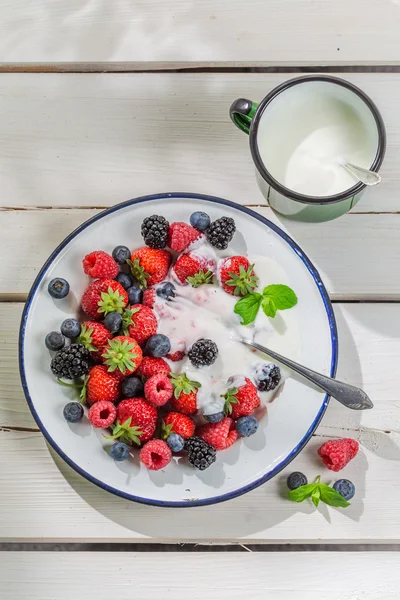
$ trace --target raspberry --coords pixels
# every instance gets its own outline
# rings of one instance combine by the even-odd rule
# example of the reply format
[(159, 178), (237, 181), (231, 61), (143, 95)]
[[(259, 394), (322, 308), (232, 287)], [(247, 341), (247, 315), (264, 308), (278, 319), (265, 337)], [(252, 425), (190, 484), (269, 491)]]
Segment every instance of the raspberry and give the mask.
[(182, 361), (185, 356), (185, 352), (183, 351), (175, 351), (177, 352), (167, 354), (166, 357), (168, 359), (174, 362)]
[(145, 397), (148, 402), (154, 406), (161, 406), (167, 403), (173, 395), (173, 387), (171, 382), (168, 377), (162, 374), (154, 375), (147, 380), (144, 386), (144, 391)]
[(98, 428), (106, 428), (110, 427), (115, 420), (117, 414), (117, 410), (115, 406), (109, 401), (98, 401), (93, 404), (89, 410), (88, 417), (89, 421), (93, 427)]
[(141, 364), (136, 371), (135, 375), (138, 377), (143, 377), (147, 379), (157, 374), (169, 375), (171, 373), (171, 369), (167, 363), (163, 358), (145, 357), (144, 356)]
[(191, 226), (183, 222), (176, 222), (171, 224), (169, 228), (168, 241), (168, 246), (173, 250), (177, 252), (181, 252), (188, 248), (189, 245), (200, 237), (200, 232)]
[(326, 442), (319, 448), (318, 453), (325, 465), (328, 469), (337, 472), (344, 468), (350, 460), (354, 458), (358, 452), (359, 446), (358, 442), (350, 438), (342, 438), (344, 439), (332, 440)]
[(115, 260), (108, 253), (101, 251), (94, 251), (84, 257), (82, 263), (85, 274), (86, 274), (93, 278), (107, 278), (114, 279), (117, 275), (119, 271), (119, 267)]
[(165, 441), (156, 439), (154, 439), (146, 443), (140, 451), (140, 461), (150, 470), (158, 470), (167, 466), (171, 460), (172, 456), (171, 450)]
[(238, 436), (233, 419), (226, 417), (222, 421), (215, 423), (209, 423), (206, 425), (200, 427), (196, 433), (198, 437), (202, 439), (212, 446), (217, 450), (222, 450), (228, 448), (237, 440)]
[(143, 302), (142, 300), (143, 305), (148, 306), (146, 307), (153, 308), (154, 306), (156, 297), (156, 293), (154, 289), (145, 289), (143, 293)]

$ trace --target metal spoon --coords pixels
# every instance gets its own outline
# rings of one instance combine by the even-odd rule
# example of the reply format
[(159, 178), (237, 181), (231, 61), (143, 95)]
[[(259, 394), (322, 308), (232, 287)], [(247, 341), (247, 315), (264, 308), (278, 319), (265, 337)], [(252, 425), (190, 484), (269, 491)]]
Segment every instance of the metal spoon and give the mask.
[(293, 361), (257, 343), (242, 338), (240, 341), (244, 344), (252, 347), (276, 360), (294, 371), (310, 381), (348, 408), (355, 410), (363, 410), (373, 408), (373, 404), (365, 392), (359, 388), (350, 385), (336, 380), (316, 372)]
[(376, 172), (368, 170), (347, 162), (344, 162), (340, 165), (363, 183), (368, 186), (373, 186), (379, 184), (381, 181), (381, 176)]

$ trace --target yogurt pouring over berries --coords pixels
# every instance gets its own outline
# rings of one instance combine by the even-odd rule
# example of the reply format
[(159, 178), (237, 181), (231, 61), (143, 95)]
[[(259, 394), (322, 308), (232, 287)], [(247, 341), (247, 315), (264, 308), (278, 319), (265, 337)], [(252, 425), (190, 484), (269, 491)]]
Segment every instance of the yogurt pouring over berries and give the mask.
[[(60, 334), (60, 349), (52, 359), (51, 368), (62, 384), (82, 388), (81, 399), (89, 405), (88, 419), (94, 428), (111, 430), (111, 435), (104, 436), (114, 442), (110, 456), (117, 461), (130, 459), (127, 446), (141, 446), (140, 460), (148, 469), (162, 469), (170, 462), (173, 452), (186, 452), (189, 463), (202, 470), (214, 464), (216, 450), (224, 450), (244, 436), (254, 435), (258, 430), (259, 406), (266, 407), (288, 375), (278, 366), (268, 362), (239, 342), (242, 337), (270, 345), (279, 352), (296, 358), (299, 339), (295, 313), (285, 310), (295, 305), (298, 299), (288, 286), (286, 273), (271, 258), (237, 255), (229, 247), (236, 230), (234, 219), (222, 217), (213, 222), (204, 212), (191, 215), (190, 223), (177, 222), (170, 224), (163, 216), (153, 215), (142, 221), (142, 233), (146, 246), (131, 251), (125, 246), (116, 246), (111, 256), (102, 250), (90, 252), (83, 260), (84, 273), (95, 279), (84, 292), (81, 306), (88, 319), (81, 323), (74, 319), (65, 320), (62, 328), (71, 344)], [(81, 411), (67, 410), (64, 418), (79, 420)], [(73, 384), (64, 383), (63, 378), (75, 380)], [(58, 350), (50, 344), (47, 338), (49, 350)]]

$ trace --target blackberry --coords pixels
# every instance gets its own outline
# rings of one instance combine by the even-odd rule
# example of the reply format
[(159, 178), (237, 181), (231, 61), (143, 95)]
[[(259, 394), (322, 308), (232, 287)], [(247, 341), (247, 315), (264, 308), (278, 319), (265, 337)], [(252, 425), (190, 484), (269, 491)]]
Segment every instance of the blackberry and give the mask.
[(281, 379), (281, 375), (280, 368), (271, 362), (270, 364), (264, 364), (256, 368), (256, 386), (259, 391), (271, 391), (275, 389), (278, 385)]
[(216, 344), (212, 340), (208, 339), (200, 338), (192, 346), (188, 353), (189, 358), (193, 365), (197, 367), (208, 366), (212, 365), (215, 361), (218, 355), (218, 348)]
[(141, 233), (144, 239), (146, 245), (152, 248), (166, 248), (169, 229), (169, 223), (163, 216), (153, 215), (148, 217), (142, 222), (141, 229)]
[(222, 217), (211, 223), (211, 225), (207, 228), (206, 232), (206, 236), (208, 240), (211, 245), (218, 249), (223, 250), (227, 248), (234, 235), (236, 228), (235, 223), (233, 219), (229, 217)]
[(197, 437), (192, 437), (185, 441), (185, 448), (188, 453), (188, 460), (194, 467), (200, 470), (204, 470), (216, 461), (216, 449), (205, 441)]
[(90, 364), (90, 354), (83, 344), (75, 343), (59, 351), (51, 361), (51, 370), (55, 376), (62, 378), (73, 379), (85, 375), (89, 372)]

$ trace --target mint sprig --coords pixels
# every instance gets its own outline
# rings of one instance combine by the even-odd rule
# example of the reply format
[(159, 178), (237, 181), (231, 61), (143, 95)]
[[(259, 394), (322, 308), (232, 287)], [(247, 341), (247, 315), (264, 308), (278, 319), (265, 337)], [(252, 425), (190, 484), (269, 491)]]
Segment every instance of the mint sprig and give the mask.
[(264, 288), (262, 294), (257, 292), (246, 295), (235, 304), (234, 312), (242, 317), (242, 325), (248, 325), (254, 321), (261, 306), (264, 313), (269, 317), (274, 318), (278, 310), (285, 310), (291, 308), (296, 305), (298, 300), (294, 291), (288, 286), (280, 284), (273, 284)]
[(315, 506), (318, 507), (320, 500), (331, 506), (344, 508), (351, 505), (334, 489), (327, 485), (320, 483), (320, 476), (318, 476), (314, 483), (304, 485), (294, 490), (291, 490), (288, 495), (289, 499), (295, 502), (301, 502), (310, 497)]

